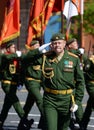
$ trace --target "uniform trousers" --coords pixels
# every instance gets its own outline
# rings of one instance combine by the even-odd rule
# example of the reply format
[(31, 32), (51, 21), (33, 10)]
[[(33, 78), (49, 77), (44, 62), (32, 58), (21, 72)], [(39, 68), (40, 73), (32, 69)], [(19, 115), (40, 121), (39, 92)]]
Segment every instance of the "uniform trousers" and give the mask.
[(56, 95), (48, 93), (45, 92), (43, 97), (44, 113), (45, 120), (46, 122), (47, 130), (68, 130), (69, 125), (70, 121), (70, 117), (71, 111), (70, 113), (71, 101), (71, 96), (70, 94), (64, 95), (58, 94)]
[(41, 93), (40, 92), (40, 87), (41, 87), (39, 82), (31, 81), (27, 81), (29, 80), (25, 81), (25, 84), (27, 91), (28, 89), (28, 93), (25, 105), (24, 108), (26, 118), (27, 117), (29, 112), (30, 112), (31, 109), (34, 104), (35, 101), (41, 114), (43, 114), (43, 98)]
[(19, 117), (22, 118), (24, 115), (25, 114), (23, 109), (16, 94), (17, 89), (17, 85), (8, 84), (6, 83), (2, 83), (2, 88), (5, 93), (4, 103), (1, 111), (0, 118), (0, 120), (3, 124), (8, 114), (8, 112), (11, 107), (12, 106), (13, 106)]
[(86, 84), (86, 89), (89, 95), (89, 97), (87, 101), (87, 105), (84, 112), (82, 121), (81, 125), (82, 125), (83, 130), (87, 130), (86, 129), (90, 120), (90, 117), (93, 110), (94, 112), (94, 83), (93, 83), (89, 81), (87, 81)]
[(82, 126), (85, 130), (86, 129), (90, 120), (90, 117), (93, 110), (94, 112), (94, 98), (90, 97), (89, 98), (87, 102), (87, 105), (85, 109), (84, 116), (83, 114)]

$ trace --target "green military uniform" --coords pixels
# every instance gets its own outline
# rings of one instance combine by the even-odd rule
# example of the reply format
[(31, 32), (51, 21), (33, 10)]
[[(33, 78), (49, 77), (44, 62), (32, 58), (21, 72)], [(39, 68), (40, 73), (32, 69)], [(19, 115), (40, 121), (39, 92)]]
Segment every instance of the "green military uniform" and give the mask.
[[(30, 57), (29, 54), (26, 54), (22, 56), (22, 69), (26, 68), (27, 69), (23, 70), (24, 74), (22, 73), (24, 77), (24, 81), (26, 88), (28, 92), (28, 93), (25, 105), (24, 104), (25, 117), (27, 117), (29, 113), (35, 102), (36, 102), (36, 103), (41, 114), (41, 116), (40, 120), (39, 125), (38, 127), (42, 127), (43, 121), (43, 98), (41, 92), (40, 94), (40, 90), (42, 86), (42, 79), (43, 81), (42, 74), (41, 66), (42, 60), (42, 54), (39, 54), (37, 55), (35, 50), (30, 51), (32, 52), (35, 51), (35, 54)], [(35, 39), (32, 44), (36, 44), (36, 43)]]
[[(21, 71), (22, 69), (20, 68), (21, 62), (21, 57), (18, 57), (16, 53), (7, 53), (2, 55), (1, 66), (3, 68), (2, 71), (2, 88), (5, 93), (5, 97), (3, 107), (1, 111), (0, 118), (0, 129), (1, 129), (4, 122), (8, 114), (8, 112), (12, 105), (14, 107), (17, 113), (21, 119), (21, 122), (22, 120), (25, 124), (25, 127), (30, 128), (32, 122), (31, 120), (29, 121), (25, 118), (24, 117), (25, 113), (22, 107), (16, 94), (17, 88), (18, 85), (19, 87), (19, 84), (22, 84), (23, 79)], [(29, 51), (27, 54), (27, 57), (30, 58), (31, 58), (33, 54), (34, 55), (39, 53), (38, 49), (37, 49), (33, 51)], [(14, 43), (9, 42), (9, 44), (7, 44), (7, 48), (11, 46)]]
[(93, 55), (88, 59), (87, 60), (84, 67), (85, 75), (86, 87), (87, 93), (88, 91), (89, 97), (87, 103), (87, 105), (85, 109), (84, 115), (83, 116), (82, 125), (82, 129), (80, 130), (86, 130), (89, 122), (90, 121), (90, 117), (92, 112), (94, 109), (94, 72), (93, 74), (94, 66), (94, 55)]
[[(84, 93), (84, 87), (83, 89), (84, 83), (84, 79), (82, 71), (80, 68), (80, 63), (79, 58), (75, 55), (65, 50), (63, 56), (56, 56), (56, 54), (54, 52), (51, 54), (44, 56), (43, 65), (42, 69), (45, 77), (45, 90), (43, 100), (44, 108), (44, 112), (47, 125), (47, 130), (68, 130), (68, 128), (70, 121), (70, 113), (71, 115), (70, 109), (72, 102), (72, 94), (75, 87), (75, 99), (76, 104), (77, 104), (82, 101), (82, 100)], [(56, 40), (63, 39), (62, 36), (63, 35), (57, 35), (53, 36), (55, 41)], [(76, 86), (75, 86), (75, 82), (73, 81), (76, 81)]]
[(3, 68), (2, 63), (3, 55), (4, 54), (0, 53), (0, 82), (2, 79), (2, 70)]
[[(28, 91), (29, 92), (27, 97), (25, 106), (24, 107), (25, 114), (24, 117), (26, 118), (34, 103), (35, 102), (36, 102), (38, 107), (41, 114), (40, 122), (39, 123), (38, 128), (41, 128), (45, 130), (45, 126), (43, 125), (44, 121), (43, 112), (44, 114), (43, 109), (43, 102), (42, 95), (40, 93), (40, 89), (42, 85), (42, 82), (44, 78), (42, 76), (42, 67), (41, 69), (42, 61), (42, 53), (44, 53), (43, 51), (46, 47), (50, 45), (50, 43), (48, 43), (48, 44), (40, 46), (40, 47), (36, 49), (32, 48), (29, 48), (32, 50), (27, 53), (21, 56), (22, 68), (22, 77), (24, 78), (22, 78), (25, 84), (26, 88)], [(24, 126), (23, 121), (20, 121), (18, 128), (19, 130), (19, 128), (23, 128)], [(34, 40), (33, 42), (35, 42)], [(24, 69), (25, 68), (27, 69)]]
[(77, 50), (71, 49), (73, 50), (68, 50), (79, 57), (80, 61), (80, 67), (83, 71), (84, 63), (86, 62), (87, 58), (88, 57), (84, 54), (81, 54), (80, 50), (78, 48)]
[[(78, 101), (78, 106), (79, 106), (77, 111), (75, 112), (76, 120), (76, 121), (80, 126), (83, 115), (83, 112), (82, 101), (80, 101), (79, 103)], [(80, 55), (81, 55), (79, 50), (78, 49), (76, 50), (71, 50), (69, 51), (76, 55), (80, 58), (80, 67), (83, 71), (83, 65), (82, 64), (84, 63), (81, 63), (81, 59)], [(84, 86), (83, 85), (83, 87), (84, 87)], [(73, 129), (73, 128), (72, 127), (72, 129)], [(74, 127), (74, 129), (75, 129), (75, 128)]]
[(16, 94), (18, 82), (19, 82), (19, 77), (18, 79), (19, 75), (18, 77), (19, 73), (18, 72), (18, 64), (17, 55), (15, 54), (3, 54), (2, 57), (2, 79), (1, 83), (2, 83), (1, 85), (3, 86), (1, 86), (3, 90), (5, 93), (5, 95), (3, 107), (1, 111), (0, 117), (0, 121), (2, 124), (2, 126), (8, 114), (8, 112), (12, 105), (14, 107), (20, 118), (22, 118), (24, 116), (24, 112), (18, 98)]
[[(71, 119), (70, 127), (72, 130), (75, 129), (74, 123), (79, 123), (77, 124), (81, 125), (81, 121), (83, 116), (83, 112), (82, 101), (78, 102), (78, 109), (75, 113), (76, 118), (75, 122), (73, 118), (73, 122)], [(83, 69), (85, 59), (81, 53), (79, 49), (69, 49), (69, 51), (78, 56), (80, 60), (80, 69), (84, 70)], [(67, 42), (67, 46), (68, 46), (72, 43), (76, 41), (77, 43), (77, 39), (73, 38), (71, 39)], [(83, 87), (84, 87), (84, 86), (83, 85)]]

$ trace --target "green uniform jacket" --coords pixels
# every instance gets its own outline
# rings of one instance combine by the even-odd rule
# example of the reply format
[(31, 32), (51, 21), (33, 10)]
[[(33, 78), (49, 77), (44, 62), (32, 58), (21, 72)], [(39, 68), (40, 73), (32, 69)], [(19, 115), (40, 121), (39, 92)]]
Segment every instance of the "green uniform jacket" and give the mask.
[(4, 54), (1, 53), (0, 56), (0, 80), (2, 80), (2, 69), (3, 71), (2, 61)]
[(68, 50), (79, 57), (81, 62), (84, 64), (87, 59), (87, 55), (86, 54), (82, 54), (81, 56), (81, 53), (78, 48), (77, 50), (71, 49), (73, 50)]
[[(46, 87), (49, 88), (57, 90), (64, 90), (77, 88), (75, 90), (75, 96), (76, 100), (81, 101), (82, 101), (82, 99), (84, 95), (84, 88), (83, 86), (85, 85), (83, 73), (81, 69), (80, 68), (80, 61), (78, 57), (79, 56), (73, 55), (75, 54), (68, 52), (66, 49), (64, 53), (64, 54), (60, 61), (58, 61), (56, 55), (54, 53), (50, 55), (47, 55), (46, 58), (44, 65), (44, 71), (45, 71), (44, 75), (46, 79), (45, 82)], [(75, 86), (75, 82), (76, 80), (76, 84)], [(49, 75), (47, 78), (48, 73)]]
[(23, 78), (32, 78), (38, 80), (40, 80), (42, 77), (42, 69), (41, 71), (42, 57), (41, 59), (42, 55), (42, 54), (39, 53), (38, 49), (37, 49), (30, 51), (26, 54), (21, 57), (22, 59), (22, 70), (23, 68), (22, 73), (25, 73), (22, 75), (26, 77)]
[(93, 57), (89, 59), (87, 59), (87, 60), (84, 67), (85, 74), (86, 88), (89, 94), (90, 95), (94, 97), (94, 71), (93, 73), (94, 69), (94, 57)]
[[(2, 61), (1, 65), (2, 69), (2, 79), (5, 80), (15, 81), (18, 82), (19, 69), (18, 71), (19, 68), (18, 67), (19, 65), (18, 64), (19, 60), (16, 54), (3, 54), (2, 57)], [(14, 64), (15, 61), (16, 64)]]

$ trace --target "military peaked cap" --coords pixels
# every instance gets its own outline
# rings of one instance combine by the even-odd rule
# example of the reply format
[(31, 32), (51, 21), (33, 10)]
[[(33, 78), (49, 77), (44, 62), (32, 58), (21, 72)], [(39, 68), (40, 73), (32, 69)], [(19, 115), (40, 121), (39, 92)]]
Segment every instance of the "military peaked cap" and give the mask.
[(12, 39), (10, 42), (9, 40), (6, 44), (6, 49), (10, 47), (10, 46), (14, 44), (14, 41)]
[(35, 44), (39, 43), (39, 41), (37, 40), (32, 40), (32, 43), (31, 41), (30, 46), (31, 46)]
[(51, 41), (61, 40), (65, 40), (65, 36), (61, 33), (57, 33), (53, 35), (51, 39)]
[(66, 44), (67, 45), (69, 45), (74, 42), (78, 40), (75, 38), (71, 38), (73, 39), (68, 40)]

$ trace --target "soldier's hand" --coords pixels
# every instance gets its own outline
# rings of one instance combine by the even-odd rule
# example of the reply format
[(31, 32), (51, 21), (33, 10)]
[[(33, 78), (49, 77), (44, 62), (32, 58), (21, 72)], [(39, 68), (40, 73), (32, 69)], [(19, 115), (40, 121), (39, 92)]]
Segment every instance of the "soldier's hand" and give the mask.
[(71, 112), (76, 112), (78, 108), (78, 105), (77, 104), (73, 104), (71, 108), (70, 109)]
[(50, 43), (47, 43), (43, 45), (38, 48), (41, 53), (45, 53), (42, 51), (47, 48), (45, 47), (49, 47), (47, 46), (51, 45), (51, 41)]
[(22, 53), (21, 51), (16, 51), (17, 56), (20, 57)]
[(18, 89), (19, 91), (24, 87), (22, 85), (18, 85), (17, 87), (17, 91)]

